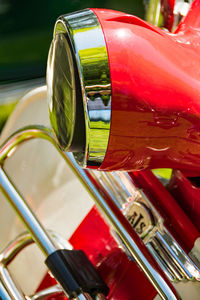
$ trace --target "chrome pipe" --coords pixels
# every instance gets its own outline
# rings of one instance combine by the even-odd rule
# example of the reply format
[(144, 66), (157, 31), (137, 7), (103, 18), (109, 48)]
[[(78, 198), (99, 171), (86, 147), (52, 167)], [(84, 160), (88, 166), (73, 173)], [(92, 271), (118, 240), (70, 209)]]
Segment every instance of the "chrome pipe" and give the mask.
[(0, 267), (0, 282), (3, 283), (4, 286), (8, 292), (10, 299), (15, 300), (25, 300), (26, 298), (24, 294), (19, 286), (12, 277), (10, 273), (6, 267), (1, 264)]
[[(35, 241), (46, 256), (48, 256), (54, 252), (58, 249), (54, 242), (45, 230), (26, 202), (17, 190), (17, 189), (11, 181), (1, 166), (0, 168), (0, 188), (24, 224), (33, 237)], [(11, 156), (20, 144), (30, 139), (37, 137), (48, 138), (50, 132), (46, 129), (45, 135), (42, 131), (39, 126), (34, 128), (30, 127), (28, 130), (24, 129), (11, 136), (11, 138), (6, 141), (0, 150), (0, 165), (3, 165), (6, 159)]]
[[(181, 299), (169, 281), (164, 279), (161, 275), (151, 264), (144, 254), (144, 247), (146, 246), (136, 245), (132, 235), (128, 232), (124, 225), (128, 222), (120, 212), (121, 218), (115, 214), (119, 211), (114, 202), (111, 206), (108, 200), (100, 194), (100, 189), (98, 190), (94, 184), (89, 176), (89, 172), (79, 167), (75, 160), (70, 154), (66, 153), (66, 155), (68, 162), (78, 176), (89, 192), (93, 197), (96, 203), (101, 210), (105, 215), (110, 222), (129, 251), (134, 259), (157, 291), (162, 299), (166, 300), (170, 300)], [(134, 238), (139, 239), (135, 232)]]
[(33, 243), (33, 239), (31, 238), (30, 234), (23, 234), (19, 236), (18, 236), (15, 240), (5, 247), (5, 248), (0, 254), (0, 264), (2, 264), (5, 266), (12, 262), (12, 261), (18, 253), (19, 253), (25, 248)]
[[(8, 245), (7, 246), (0, 254), (0, 264), (2, 264), (5, 266), (9, 265), (15, 257), (18, 254), (24, 249), (28, 246), (34, 243), (34, 241), (30, 233), (26, 232), (21, 234), (20, 234), (15, 240)], [(49, 235), (53, 238), (56, 243), (57, 246), (58, 244), (59, 249), (67, 249), (72, 250), (72, 246), (70, 245), (68, 241), (67, 241), (55, 232), (53, 231), (48, 231)]]
[(5, 287), (1, 281), (0, 282), (0, 296), (2, 299), (11, 300), (12, 300), (8, 293), (7, 289)]
[(45, 140), (49, 140), (50, 142), (54, 144), (54, 145), (61, 154), (61, 151), (59, 147), (53, 139), (52, 134), (49, 128), (42, 126), (30, 126), (19, 130), (9, 137), (5, 142), (0, 148), (0, 165), (3, 165), (5, 161), (8, 157), (12, 156), (19, 146), (28, 140), (30, 140), (36, 138), (40, 138)]
[(93, 299), (89, 294), (85, 293), (79, 295), (75, 298), (72, 299), (74, 300), (93, 300)]
[(16, 212), (17, 214), (25, 225), (27, 229), (31, 234), (33, 238), (46, 257), (53, 253), (54, 252), (58, 249), (56, 245), (44, 228), (25, 201), (7, 175), (4, 170), (0, 167), (0, 188), (9, 202)]
[(36, 293), (32, 296), (30, 296), (30, 299), (33, 300), (41, 300), (49, 296), (51, 296), (62, 293), (63, 291), (60, 286), (60, 285), (56, 284), (58, 285), (55, 285), (51, 287), (45, 289)]
[[(19, 300), (30, 299), (34, 300), (38, 299), (42, 299), (50, 295), (58, 293), (63, 293), (62, 288), (58, 285), (46, 289), (39, 292), (34, 295), (29, 297), (24, 295), (21, 289), (18, 285), (14, 280), (7, 267), (18, 254), (24, 249), (28, 246), (34, 243), (32, 236), (28, 233), (21, 234), (3, 250), (0, 254), (0, 282), (5, 290), (9, 293), (9, 297), (4, 299)], [(49, 233), (59, 247), (60, 248), (69, 249), (71, 250), (72, 248), (70, 244), (58, 234), (52, 231), (49, 232)], [(1, 295), (1, 285), (0, 287), (0, 297)]]
[[(30, 233), (34, 240), (42, 251), (46, 257), (47, 257), (58, 249), (56, 245), (32, 211), (18, 191), (2, 167), (0, 167), (0, 188), (9, 202), (16, 212)], [(39, 127), (31, 127), (21, 130), (15, 134), (1, 147), (0, 154), (0, 165), (2, 166), (7, 158), (11, 156), (18, 147), (21, 144), (28, 140), (35, 138), (40, 138), (48, 140), (54, 145), (61, 154), (64, 154), (57, 145), (51, 134), (49, 129), (38, 126)], [(18, 292), (22, 294), (20, 290), (16, 286), (13, 281), (7, 269), (3, 267), (2, 270), (3, 280), (5, 280), (8, 285), (9, 289), (14, 294)], [(21, 243), (22, 244), (18, 244), (18, 248), (23, 248), (32, 242), (27, 237), (23, 237)], [(89, 294), (86, 293), (78, 295), (76, 299), (85, 300), (92, 300)], [(12, 300), (23, 299), (25, 298), (15, 296)], [(11, 259), (12, 255), (10, 254), (7, 259)], [(17, 250), (15, 248), (15, 253)], [(6, 276), (6, 272), (8, 273)]]
[[(43, 126), (36, 126), (34, 127), (28, 127), (21, 130), (12, 136), (2, 148), (0, 152), (0, 163), (2, 164), (7, 157), (22, 143), (33, 138), (41, 138), (47, 140), (53, 144), (81, 181), (94, 199), (97, 205), (106, 216), (133, 257), (146, 276), (160, 295), (162, 299), (170, 300), (180, 299), (177, 293), (162, 271), (159, 272), (152, 264), (156, 263), (148, 253), (144, 245), (140, 240), (136, 233), (133, 230), (128, 222), (118, 209), (116, 205), (101, 194), (101, 189), (98, 190), (97, 182), (93, 182), (92, 177), (88, 171), (80, 168), (73, 157), (70, 154), (62, 152), (52, 136), (52, 135), (49, 129)], [(17, 213), (21, 216), (21, 212), (17, 209)], [(5, 175), (1, 171), (3, 179)]]

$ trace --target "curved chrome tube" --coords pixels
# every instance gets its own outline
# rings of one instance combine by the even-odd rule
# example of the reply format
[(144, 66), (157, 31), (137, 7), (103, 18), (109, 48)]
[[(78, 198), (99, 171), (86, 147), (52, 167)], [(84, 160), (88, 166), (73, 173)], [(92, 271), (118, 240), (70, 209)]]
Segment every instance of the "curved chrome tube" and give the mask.
[[(40, 222), (34, 214), (31, 209), (23, 198), (17, 190), (5, 172), (2, 167), (5, 161), (8, 157), (12, 155), (19, 145), (28, 140), (35, 138), (41, 138), (50, 141), (63, 156), (63, 153), (58, 146), (53, 138), (49, 129), (44, 127), (38, 126), (33, 127), (25, 128), (19, 131), (4, 143), (0, 150), (0, 188), (22, 221), (41, 250), (42, 250), (46, 257), (50, 255), (59, 249), (54, 241), (46, 231)], [(15, 300), (24, 299), (23, 294), (14, 282), (11, 276), (9, 276), (8, 271), (2, 264), (1, 273), (4, 276), (2, 277), (5, 287), (6, 285), (11, 292), (11, 299), (17, 299)], [(81, 294), (77, 296), (82, 300), (92, 300), (89, 294)], [(29, 243), (27, 240), (27, 246)]]
[(58, 294), (62, 293), (62, 291), (61, 287), (57, 284), (57, 285), (52, 286), (36, 293), (32, 296), (30, 296), (30, 299), (33, 300), (41, 300), (49, 296), (56, 296)]
[(3, 165), (6, 159), (12, 155), (19, 145), (29, 140), (36, 138), (40, 138), (45, 140), (49, 140), (55, 146), (58, 151), (62, 154), (61, 150), (54, 139), (50, 129), (47, 128), (43, 126), (30, 126), (21, 129), (10, 136), (0, 148), (0, 165)]
[[(25, 296), (21, 289), (15, 281), (10, 273), (7, 268), (7, 267), (18, 254), (25, 248), (30, 245), (34, 243), (32, 236), (28, 233), (24, 233), (20, 235), (0, 253), (0, 291), (2, 296), (6, 295), (4, 299), (19, 300), (31, 299), (34, 300), (40, 300), (48, 296), (63, 292), (62, 288), (58, 284), (54, 286), (41, 291), (37, 293), (32, 296)], [(60, 249), (64, 248), (65, 249), (72, 249), (71, 245), (65, 240), (56, 233), (52, 231), (49, 231), (49, 235), (53, 238)], [(81, 294), (75, 299), (88, 300), (92, 300), (89, 294)], [(99, 299), (106, 299), (104, 298), (96, 298)]]
[[(18, 254), (24, 249), (28, 246), (34, 243), (34, 241), (32, 237), (29, 233), (24, 233), (20, 235), (3, 250), (0, 254), (0, 284), (3, 286), (0, 286), (0, 292), (2, 288), (3, 290), (9, 294), (9, 297), (5, 298), (6, 299), (19, 300), (30, 299), (42, 299), (42, 295), (43, 295), (47, 296), (47, 292), (49, 294), (55, 293), (55, 289), (45, 292), (40, 291), (40, 296), (39, 298), (34, 296), (29, 298), (30, 297), (25, 296), (21, 289), (15, 281), (14, 279), (7, 268), (7, 267)], [(71, 249), (70, 244), (62, 238), (56, 233), (52, 231), (48, 233), (52, 236), (59, 248)], [(63, 292), (63, 291), (60, 286), (59, 288), (59, 292)], [(57, 286), (57, 290), (58, 292), (58, 288)]]
[(0, 282), (0, 294), (3, 298), (2, 299), (12, 300), (9, 295), (7, 290), (1, 281)]
[[(75, 161), (73, 157), (69, 154), (62, 152), (53, 138), (49, 129), (42, 126), (34, 127), (25, 128), (15, 134), (4, 144), (0, 153), (0, 163), (3, 164), (4, 160), (8, 157), (11, 152), (15, 150), (17, 146), (28, 140), (35, 138), (42, 138), (52, 143), (82, 182), (93, 197), (96, 203), (106, 216), (111, 223), (125, 245), (142, 270), (163, 299), (180, 299), (175, 290), (162, 271), (158, 272), (156, 267), (153, 267), (154, 261), (141, 241), (128, 222), (110, 198), (105, 195), (101, 195), (101, 189), (98, 190), (98, 183), (94, 181), (89, 172), (80, 168)], [(17, 210), (19, 216), (23, 219), (26, 212)], [(27, 222), (26, 225), (28, 229), (32, 231), (32, 225)], [(1, 168), (1, 173), (4, 171)]]
[(30, 232), (36, 242), (41, 250), (42, 250), (46, 257), (54, 252), (58, 249), (54, 242), (45, 230), (40, 222), (34, 214), (31, 209), (27, 204), (26, 202), (17, 190), (5, 172), (1, 167), (0, 170), (0, 187), (5, 196), (20, 218)]
[[(8, 245), (7, 246), (0, 254), (0, 264), (2, 264), (6, 266), (10, 263), (12, 262), (12, 261), (15, 257), (18, 254), (25, 248), (30, 245), (34, 243), (34, 241), (32, 235), (29, 233), (25, 232), (25, 233), (20, 234), (15, 240)], [(48, 230), (49, 235), (52, 237), (59, 249), (72, 249), (72, 246), (63, 238), (55, 232), (50, 230), (49, 232)]]

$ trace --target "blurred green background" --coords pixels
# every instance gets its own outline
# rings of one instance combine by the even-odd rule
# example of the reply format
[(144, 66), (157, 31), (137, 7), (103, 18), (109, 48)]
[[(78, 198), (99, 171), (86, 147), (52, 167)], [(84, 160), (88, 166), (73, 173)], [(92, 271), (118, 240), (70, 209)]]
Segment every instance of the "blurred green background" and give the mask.
[[(134, 14), (143, 18), (145, 13), (143, 0), (126, 0), (122, 1), (114, 0), (55, 0), (0, 0), (0, 132), (13, 109), (18, 101), (28, 89), (35, 86), (29, 87), (29, 79), (33, 81), (37, 78), (44, 78), (46, 71), (46, 65), (48, 52), (52, 37), (54, 25), (57, 18), (62, 14), (70, 13), (70, 12), (90, 7), (107, 8), (114, 9)], [(19, 90), (19, 82), (27, 82), (27, 89), (25, 85)], [(46, 81), (42, 80), (41, 85)]]
[(79, 0), (28, 0), (0, 0), (0, 83), (6, 83), (10, 81), (22, 80), (40, 77), (45, 75), (47, 55), (50, 43), (52, 38), (53, 28), (56, 20), (59, 15), (82, 9), (89, 7), (94, 7), (109, 8), (131, 13), (144, 18), (144, 6), (142, 0), (126, 0), (122, 1), (112, 0), (87, 0), (83, 1)]

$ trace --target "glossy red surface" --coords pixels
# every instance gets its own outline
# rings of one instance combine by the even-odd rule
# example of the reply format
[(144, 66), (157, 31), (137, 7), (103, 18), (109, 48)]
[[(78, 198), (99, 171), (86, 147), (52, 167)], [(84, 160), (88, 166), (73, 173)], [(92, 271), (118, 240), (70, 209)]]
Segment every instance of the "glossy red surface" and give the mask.
[[(175, 35), (171, 35), (148, 24), (136, 17), (117, 12), (105, 10), (94, 10), (98, 17), (103, 27), (108, 49), (112, 84), (112, 115), (110, 139), (106, 156), (101, 168), (106, 170), (117, 169), (124, 169), (128, 170), (161, 167), (182, 168), (199, 172), (200, 168), (200, 87), (199, 83), (200, 75), (199, 42), (199, 36), (198, 32), (200, 11), (196, 14), (200, 6), (200, 0), (193, 3), (190, 15), (181, 24)], [(124, 300), (153, 299), (157, 293), (135, 263), (129, 260), (121, 250), (111, 234), (109, 228), (97, 210), (94, 207), (69, 240), (76, 249), (83, 249), (94, 264), (110, 288), (110, 293), (107, 299), (114, 300)], [(178, 238), (180, 234), (185, 247), (190, 251), (199, 233), (171, 196), (149, 171), (143, 171), (136, 173), (132, 173), (132, 177), (139, 187), (144, 189), (147, 194), (151, 195), (152, 202), (166, 219), (166, 223), (173, 228), (174, 235)], [(191, 187), (181, 178), (177, 177), (177, 182), (184, 183), (183, 193), (191, 196)], [(52, 284), (52, 279), (47, 276), (40, 288)], [(133, 234), (134, 239), (139, 243), (139, 238)]]
[[(82, 249), (87, 255), (94, 265), (96, 265), (99, 272), (110, 288), (110, 292), (106, 300), (136, 300), (140, 299), (151, 300), (156, 296), (156, 292), (144, 275), (135, 262), (129, 260), (122, 250), (121, 250), (111, 234), (108, 226), (100, 215), (97, 209), (94, 207), (89, 213), (72, 236), (70, 242), (74, 247), (76, 249)], [(38, 290), (43, 289), (56, 283), (48, 274), (41, 284)], [(68, 299), (62, 295), (57, 295), (55, 299)], [(49, 300), (54, 298), (47, 297), (45, 300)]]
[[(193, 247), (196, 240), (200, 236), (199, 231), (199, 218), (197, 227), (197, 223), (193, 223), (193, 217), (191, 217), (184, 208), (184, 202), (187, 202), (188, 207), (190, 207), (190, 211), (194, 209), (193, 204), (194, 202), (196, 205), (196, 210), (198, 206), (198, 209), (195, 215), (200, 217), (199, 197), (197, 201), (198, 194), (200, 197), (200, 191), (196, 192), (196, 196), (195, 200), (191, 199), (191, 188), (188, 187), (188, 183), (182, 182), (177, 177), (172, 186), (173, 191), (178, 180), (179, 184), (179, 188), (183, 192), (179, 193), (179, 197), (173, 198), (172, 196), (150, 170), (144, 170), (146, 171), (134, 172), (129, 173), (134, 182), (138, 188), (142, 189), (156, 209), (164, 219), (164, 223), (167, 228), (179, 243), (184, 250), (189, 253)], [(179, 204), (175, 201), (179, 198)], [(182, 197), (186, 198), (183, 201)]]
[(156, 292), (144, 275), (135, 262), (129, 260), (122, 250), (121, 250), (111, 234), (110, 229), (95, 207), (94, 207), (73, 235), (70, 241), (76, 249), (83, 249), (93, 263), (97, 266), (98, 270), (102, 277), (106, 282), (110, 289), (110, 292), (107, 298), (109, 300), (135, 300), (142, 299), (149, 300), (155, 298)]
[[(99, 273), (109, 287), (110, 292), (106, 299), (109, 300), (135, 300), (142, 299), (149, 300), (154, 298), (157, 293), (156, 291), (135, 262), (135, 261), (129, 259), (126, 254), (122, 251), (121, 246), (116, 241), (114, 237), (117, 233), (112, 232), (108, 225), (99, 213), (98, 209), (94, 206), (73, 234), (69, 241), (75, 249), (83, 249), (90, 260), (97, 268)], [(55, 284), (55, 280), (48, 274), (47, 274), (37, 290), (39, 290)], [(174, 288), (168, 280), (163, 272), (160, 268), (156, 268), (156, 263), (152, 260), (149, 259), (149, 254), (145, 246), (147, 252), (146, 257), (155, 267), (165, 279), (171, 287), (176, 295), (176, 292)], [(55, 297), (55, 299), (67, 299), (61, 293)], [(48, 297), (44, 300), (49, 300), (54, 298)], [(136, 240), (139, 239), (138, 235)]]
[[(135, 230), (132, 227), (128, 220), (127, 220), (114, 202), (113, 200), (105, 190), (102, 191), (102, 186), (99, 181), (100, 180), (97, 180), (86, 170), (87, 175), (93, 183), (95, 187), (100, 193), (104, 199), (105, 200), (107, 209), (110, 211), (111, 215), (115, 215), (117, 219), (117, 222), (113, 222), (115, 226), (113, 227), (118, 228), (120, 228), (119, 223), (123, 226), (123, 229), (126, 233), (126, 240), (132, 240), (133, 242), (140, 251), (148, 262), (157, 272), (158, 275), (162, 277), (176, 296), (178, 300), (179, 298), (177, 292), (174, 287), (169, 280), (165, 273), (160, 267), (152, 255), (151, 255), (146, 246), (137, 234)], [(99, 204), (98, 208), (103, 210), (103, 208)], [(132, 253), (133, 259), (134, 257), (136, 261), (138, 260), (136, 259), (132, 251)], [(101, 230), (101, 227), (98, 229)], [(140, 267), (142, 268), (141, 264)]]
[(100, 169), (105, 170), (139, 170), (147, 168), (169, 167), (179, 169), (186, 169), (200, 171), (200, 83), (200, 71), (199, 14), (199, 0), (194, 2), (190, 14), (180, 26), (180, 34), (178, 30), (175, 34), (171, 34), (157, 28), (134, 16), (110, 10), (96, 9), (94, 11), (100, 21), (105, 37), (109, 58), (112, 89), (112, 108), (110, 137), (106, 155)]
[[(172, 195), (173, 195), (177, 202), (182, 208), (187, 216), (191, 219), (193, 223), (200, 232), (200, 221), (199, 223), (200, 217), (200, 188), (198, 187), (181, 172), (177, 170), (173, 172), (173, 175), (168, 188)], [(191, 234), (193, 234), (193, 231), (191, 231)]]

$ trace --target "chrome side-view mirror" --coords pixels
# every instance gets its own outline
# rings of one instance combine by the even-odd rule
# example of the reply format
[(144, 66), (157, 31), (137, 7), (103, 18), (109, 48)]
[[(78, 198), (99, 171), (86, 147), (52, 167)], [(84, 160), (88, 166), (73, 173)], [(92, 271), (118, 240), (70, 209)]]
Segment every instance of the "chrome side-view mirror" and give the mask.
[(198, 158), (200, 151), (198, 139), (195, 133), (199, 127), (199, 88), (199, 57), (196, 50), (199, 26), (198, 7), (193, 5), (186, 18), (182, 21), (174, 34), (161, 30), (134, 16), (111, 10), (89, 9), (60, 17), (55, 26), (53, 39), (49, 55), (47, 71), (47, 78), (49, 109), (51, 124), (58, 142), (64, 151), (73, 152), (76, 161), (83, 167), (96, 168), (100, 170), (138, 170), (146, 168), (168, 167), (188, 170), (199, 171), (200, 165)]

